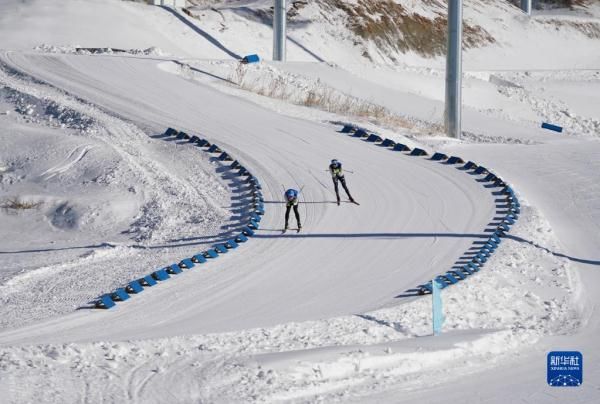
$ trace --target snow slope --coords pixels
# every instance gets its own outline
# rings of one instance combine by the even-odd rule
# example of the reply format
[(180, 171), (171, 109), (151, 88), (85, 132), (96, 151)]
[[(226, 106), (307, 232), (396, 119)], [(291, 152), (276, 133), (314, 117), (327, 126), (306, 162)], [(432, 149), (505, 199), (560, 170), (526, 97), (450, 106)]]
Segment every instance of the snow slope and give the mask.
[[(79, 220), (74, 228), (57, 230), (45, 210), (2, 217), (4, 229), (16, 222), (38, 229), (38, 239), (3, 229), (1, 277), (0, 392), (10, 402), (130, 401), (135, 402), (314, 402), (489, 401), (524, 400), (538, 403), (561, 398), (592, 403), (598, 398), (599, 355), (594, 337), (599, 327), (596, 309), (598, 214), (597, 192), (598, 116), (590, 104), (597, 100), (598, 73), (573, 70), (543, 72), (470, 71), (467, 90), (466, 139), (459, 142), (434, 135), (440, 112), (440, 72), (434, 68), (384, 68), (361, 62), (341, 68), (322, 64), (276, 64), (257, 68), (253, 77), (267, 83), (279, 74), (302, 86), (318, 78), (332, 89), (383, 105), (415, 124), (396, 130), (366, 119), (361, 122), (394, 138), (479, 161), (514, 185), (524, 206), (521, 219), (482, 273), (444, 291), (447, 320), (443, 337), (430, 337), (430, 299), (400, 296), (408, 289), (449, 268), (482, 237), (499, 212), (493, 193), (473, 176), (445, 165), (392, 152), (340, 134), (327, 121), (357, 119), (262, 97), (227, 84), (233, 64), (189, 58), (231, 58), (223, 48), (236, 53), (254, 36), (253, 24), (240, 17), (228, 26), (248, 33), (232, 48), (209, 18), (199, 25), (223, 46), (207, 40), (169, 11), (137, 4), (85, 2), (103, 20), (122, 22), (134, 32), (102, 38), (76, 24), (46, 28), (53, 15), (67, 16), (71, 22), (86, 11), (81, 2), (63, 1), (55, 9), (40, 8), (41, 1), (21, 6), (22, 15), (37, 16), (20, 27), (4, 19), (0, 26), (12, 50), (1, 52), (2, 110), (21, 111), (0, 116), (4, 133), (0, 165), (18, 168), (2, 176), (2, 196), (13, 192), (42, 199), (65, 217), (59, 203), (68, 198), (81, 217), (98, 211), (104, 229)], [(197, 251), (235, 226), (235, 186), (219, 176), (219, 168), (191, 146), (165, 142), (159, 135), (168, 125), (200, 134), (230, 150), (260, 178), (268, 204), (262, 229), (249, 245), (199, 271), (190, 271), (109, 311), (73, 310), (124, 280)], [(544, 364), (548, 350), (581, 349), (585, 358), (584, 385), (574, 391), (557, 390), (546, 386)], [(282, 236), (282, 185), (303, 187), (301, 211), (306, 232)], [(350, 188), (361, 204), (336, 206), (325, 168), (331, 157), (344, 161)], [(85, 46), (163, 49), (152, 56), (68, 54), (79, 41)], [(575, 58), (551, 66), (593, 65), (596, 57), (587, 40), (567, 51)], [(514, 57), (504, 54), (506, 68), (533, 67), (519, 52), (536, 46), (526, 41)], [(537, 130), (540, 119), (554, 118), (568, 128), (563, 136)], [(355, 50), (341, 48), (330, 52), (337, 62), (352, 60)], [(53, 33), (30, 40), (22, 32), (29, 26)], [(332, 50), (330, 39), (304, 42), (311, 49)], [(152, 22), (145, 33), (134, 28), (138, 18)], [(85, 185), (88, 178), (115, 171), (97, 184)], [(112, 202), (90, 206), (86, 193)], [(29, 50), (43, 42), (65, 48)], [(17, 2), (2, 1), (2, 7), (16, 7)], [(184, 58), (160, 56), (165, 51)]]
[[(112, 105), (123, 116), (158, 133), (177, 117), (177, 126), (191, 133), (200, 133), (234, 153), (262, 181), (268, 211), (262, 226), (264, 230), (253, 242), (251, 263), (245, 254), (229, 257), (222, 263), (214, 264), (223, 278), (216, 284), (202, 273), (188, 274), (196, 278), (177, 286), (186, 289), (177, 303), (187, 308), (181, 317), (171, 315), (170, 320), (185, 334), (271, 325), (288, 320), (303, 320), (368, 311), (394, 300), (395, 296), (425, 280), (444, 267), (449, 268), (482, 233), (494, 216), (495, 208), (490, 191), (460, 171), (424, 160), (400, 156), (383, 149), (373, 148), (349, 138), (340, 138), (334, 126), (310, 123), (275, 115), (271, 112), (159, 70), (156, 61), (133, 58), (23, 54), (7, 53), (5, 60), (30, 74), (53, 83), (106, 108)], [(153, 325), (143, 313), (155, 314), (174, 286), (169, 285), (155, 298), (145, 297), (129, 305), (119, 326), (105, 328), (113, 317), (108, 313), (100, 313), (107, 318), (93, 335), (98, 340), (102, 333), (120, 329), (121, 338), (163, 336), (170, 329)], [(306, 232), (299, 235), (282, 237), (278, 233), (282, 225), (283, 207), (281, 202), (282, 185), (303, 188), (302, 216)], [(356, 198), (363, 203), (359, 208), (353, 205), (336, 206), (325, 168), (332, 157), (345, 161), (355, 173), (348, 180)], [(87, 339), (98, 313), (75, 313), (76, 323), (85, 317), (82, 334), (74, 339)], [(52, 96), (53, 90), (40, 85), (37, 90)], [(156, 83), (151, 89), (142, 84), (150, 81)], [(85, 71), (94, 71), (94, 77), (86, 77)], [(194, 102), (210, 98), (210, 104)], [(380, 252), (374, 255), (363, 253), (370, 250)], [(15, 78), (5, 80), (19, 86)], [(97, 83), (91, 88), (86, 84), (92, 80)], [(224, 284), (230, 291), (223, 295)], [(326, 293), (337, 288), (339, 293)], [(456, 215), (459, 205), (463, 213)], [(149, 309), (155, 303), (156, 310)]]

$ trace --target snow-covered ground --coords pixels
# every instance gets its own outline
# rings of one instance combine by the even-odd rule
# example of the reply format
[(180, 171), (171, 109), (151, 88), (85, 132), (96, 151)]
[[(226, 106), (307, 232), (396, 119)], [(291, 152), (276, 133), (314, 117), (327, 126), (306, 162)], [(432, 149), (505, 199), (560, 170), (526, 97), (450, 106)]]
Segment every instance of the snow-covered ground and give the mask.
[[(129, 2), (60, 0), (55, 2), (0, 0), (0, 199), (31, 203), (33, 208), (0, 210), (0, 397), (7, 402), (318, 402), (457, 402), (554, 401), (595, 402), (600, 399), (597, 298), (600, 233), (600, 113), (600, 54), (598, 41), (567, 25), (555, 35), (546, 20), (553, 18), (598, 23), (598, 5), (582, 11), (527, 18), (512, 7), (483, 1), (467, 2), (466, 16), (496, 37), (496, 44), (466, 52), (464, 138), (459, 141), (442, 136), (443, 60), (409, 53), (400, 63), (362, 58), (353, 38), (343, 24), (331, 24), (315, 2), (299, 11), (311, 24), (291, 24), (290, 63), (265, 62), (240, 68), (234, 57), (248, 53), (269, 54), (271, 29), (247, 11), (265, 8), (264, 2), (226, 2), (215, 8), (195, 7), (196, 20), (181, 12)], [(446, 164), (391, 151), (342, 134), (335, 122), (355, 122), (400, 142), (482, 163), (515, 187), (523, 207), (520, 219), (483, 271), (442, 292), (446, 317), (443, 336), (431, 337), (431, 299), (406, 292), (466, 258), (497, 222), (503, 208), (495, 191), (475, 176)], [(240, 184), (216, 161), (185, 142), (170, 141), (161, 135), (169, 125), (216, 142), (246, 165), (262, 182), (267, 212), (253, 240), (200, 270), (193, 269), (110, 310), (88, 310), (92, 300), (130, 280), (191, 255), (224, 238), (241, 225)], [(546, 385), (546, 354), (552, 350), (580, 350), (584, 356), (584, 384), (578, 388), (558, 389)], [(282, 187), (301, 187), (302, 234), (280, 235), (283, 218)], [(326, 168), (333, 157), (345, 163), (349, 187), (360, 206), (344, 203), (338, 208)], [(436, 11), (419, 3), (406, 0), (399, 2), (425, 16)], [(565, 126), (562, 135), (538, 129), (543, 120)], [(307, 103), (306, 93), (326, 95), (320, 103)], [(560, 48), (561, 60), (548, 54)]]

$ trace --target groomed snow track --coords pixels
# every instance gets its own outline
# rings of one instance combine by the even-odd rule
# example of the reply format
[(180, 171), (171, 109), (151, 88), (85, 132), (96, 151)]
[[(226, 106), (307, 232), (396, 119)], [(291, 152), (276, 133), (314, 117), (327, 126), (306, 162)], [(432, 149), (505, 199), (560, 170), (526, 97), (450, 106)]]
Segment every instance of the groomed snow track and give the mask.
[[(406, 291), (439, 274), (440, 269), (456, 264), (457, 251), (467, 251), (472, 245), (489, 239), (489, 230), (497, 226), (495, 195), (460, 171), (422, 159), (399, 159), (383, 147), (366, 147), (353, 139), (333, 134), (330, 125), (312, 123), (278, 115), (257, 106), (160, 70), (155, 59), (134, 57), (29, 54), (7, 52), (1, 55), (3, 62), (27, 75), (64, 90), (136, 124), (148, 133), (159, 133), (172, 121), (188, 133), (201, 133), (208, 139), (217, 139), (220, 147), (244, 161), (247, 168), (261, 179), (267, 209), (253, 242), (254, 247), (243, 254), (230, 255), (214, 265), (214, 271), (189, 272), (189, 281), (172, 283), (130, 302), (120, 311), (81, 311), (0, 335), (0, 343), (54, 342), (111, 339), (145, 338), (218, 332), (365, 312), (400, 302)], [(283, 206), (281, 202), (282, 186), (303, 188), (301, 210), (306, 232), (298, 235), (280, 235)], [(349, 187), (362, 206), (343, 203), (339, 208), (335, 203), (326, 168), (331, 158), (337, 158), (356, 174), (348, 176)], [(46, 85), (31, 80), (32, 87)]]
[[(449, 156), (440, 152), (435, 152), (429, 160), (443, 163), (448, 166), (463, 164), (457, 169), (476, 176), (481, 176), (475, 180), (490, 188), (500, 188), (493, 193), (501, 197), (497, 206), (497, 214), (504, 215), (496, 218), (497, 222), (492, 224), (495, 228), (488, 239), (478, 244), (474, 243), (473, 247), (460, 258), (469, 262), (459, 261), (448, 271), (435, 277), (442, 288), (456, 284), (479, 271), (499, 246), (501, 242), (501, 237), (505, 236), (516, 222), (520, 213), (520, 204), (512, 188), (506, 182), (486, 168), (471, 161), (465, 162), (462, 158), (455, 156)], [(369, 130), (350, 124), (344, 124), (339, 132), (392, 151), (400, 153), (406, 151), (411, 156), (429, 156), (425, 150), (418, 148), (413, 149), (401, 143), (396, 142), (388, 138), (383, 138)], [(416, 292), (421, 295), (432, 292), (432, 282), (431, 280), (407, 291), (407, 293)]]

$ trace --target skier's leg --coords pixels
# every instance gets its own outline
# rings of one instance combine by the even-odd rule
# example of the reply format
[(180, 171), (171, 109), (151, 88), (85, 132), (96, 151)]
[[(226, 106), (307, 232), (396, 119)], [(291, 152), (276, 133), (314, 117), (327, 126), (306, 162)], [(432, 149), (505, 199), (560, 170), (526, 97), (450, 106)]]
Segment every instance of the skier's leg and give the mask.
[(332, 179), (334, 184), (334, 188), (336, 195), (336, 197), (338, 205), (340, 204), (340, 200), (338, 184), (338, 178), (337, 176), (333, 176)]
[(285, 219), (285, 229), (289, 228), (288, 227), (289, 218), (291, 206), (289, 205), (286, 206)]
[(294, 208), (294, 212), (296, 219), (298, 227), (299, 228), (301, 228), (301, 224), (299, 212), (298, 207), (298, 205), (294, 205), (293, 208)]
[(350, 201), (354, 201), (348, 189), (346, 184), (345, 179), (343, 176), (340, 180), (345, 191), (350, 200)]

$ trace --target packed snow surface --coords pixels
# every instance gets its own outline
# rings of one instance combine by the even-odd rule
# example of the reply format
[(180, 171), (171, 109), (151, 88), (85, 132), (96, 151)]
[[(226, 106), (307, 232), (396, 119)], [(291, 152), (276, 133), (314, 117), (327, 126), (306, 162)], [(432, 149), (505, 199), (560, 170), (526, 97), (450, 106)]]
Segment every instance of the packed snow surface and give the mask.
[[(259, 17), (269, 2), (233, 2), (191, 8), (192, 17), (178, 10), (120, 1), (0, 1), (0, 202), (10, 206), (0, 210), (0, 401), (12, 403), (47, 402), (415, 402), (596, 401), (600, 400), (599, 299), (597, 292), (600, 236), (600, 114), (600, 49), (596, 40), (568, 22), (597, 24), (598, 5), (564, 16), (556, 12), (529, 19), (505, 3), (467, 2), (465, 16), (494, 34), (497, 43), (465, 53), (463, 140), (443, 137), (443, 59), (381, 53), (372, 60), (360, 56), (363, 48), (374, 49), (314, 2), (300, 9), (299, 16), (310, 23), (290, 23), (289, 62), (240, 66), (235, 58), (258, 51), (263, 58), (270, 53), (271, 28)], [(416, 296), (412, 288), (466, 260), (502, 217), (503, 205), (496, 188), (456, 166), (396, 152), (338, 133), (342, 126), (332, 122), (352, 122), (411, 146), (458, 156), (486, 166), (514, 187), (522, 204), (520, 219), (481, 272), (442, 292), (446, 319), (442, 336), (431, 337), (431, 298)], [(243, 186), (219, 161), (192, 145), (162, 135), (168, 126), (214, 141), (246, 166), (262, 183), (267, 211), (255, 238), (203, 268), (190, 270), (109, 310), (91, 309), (93, 299), (135, 278), (192, 255), (238, 231), (246, 214), (240, 197)], [(546, 354), (553, 350), (580, 350), (584, 356), (584, 385), (561, 390), (546, 385)], [(303, 232), (283, 234), (283, 189), (300, 188)], [(332, 158), (342, 160), (351, 194), (362, 204), (337, 203), (327, 166)], [(405, 0), (400, 3), (424, 17), (436, 15), (439, 5)], [(540, 130), (542, 120), (565, 126), (562, 134)], [(563, 49), (561, 60), (548, 53), (548, 49)]]

